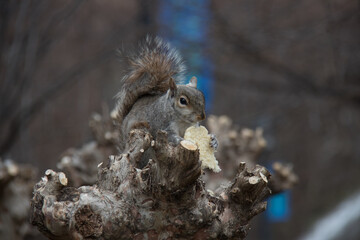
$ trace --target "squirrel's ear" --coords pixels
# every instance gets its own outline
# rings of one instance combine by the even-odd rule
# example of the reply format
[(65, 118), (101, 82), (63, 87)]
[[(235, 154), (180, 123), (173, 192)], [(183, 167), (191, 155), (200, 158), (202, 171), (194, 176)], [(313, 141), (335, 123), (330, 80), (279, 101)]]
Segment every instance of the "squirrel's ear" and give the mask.
[(197, 79), (194, 75), (190, 80), (190, 82), (186, 85), (194, 88), (197, 88)]
[(173, 79), (174, 78), (170, 78), (169, 83), (169, 88), (170, 96), (173, 97), (175, 96), (177, 89), (177, 87)]

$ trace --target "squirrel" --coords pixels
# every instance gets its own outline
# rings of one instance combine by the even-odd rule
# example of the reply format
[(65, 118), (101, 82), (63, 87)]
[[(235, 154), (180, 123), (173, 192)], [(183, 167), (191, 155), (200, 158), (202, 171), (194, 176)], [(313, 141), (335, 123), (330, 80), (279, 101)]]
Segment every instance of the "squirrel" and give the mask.
[[(203, 93), (197, 89), (197, 80), (194, 76), (187, 85), (182, 85), (186, 68), (182, 59), (178, 52), (167, 43), (158, 37), (154, 38), (147, 36), (144, 42), (140, 44), (136, 52), (126, 55), (120, 52), (126, 63), (126, 73), (122, 79), (122, 85), (117, 95), (116, 114), (116, 119), (119, 126), (121, 135), (120, 144), (120, 150), (124, 150), (127, 138), (131, 130), (137, 128), (147, 128), (152, 136), (155, 137), (158, 130), (163, 130), (167, 132), (168, 141), (177, 145), (183, 138), (186, 129), (205, 119), (205, 99)], [(215, 135), (211, 135), (211, 146), (216, 149), (218, 144)]]

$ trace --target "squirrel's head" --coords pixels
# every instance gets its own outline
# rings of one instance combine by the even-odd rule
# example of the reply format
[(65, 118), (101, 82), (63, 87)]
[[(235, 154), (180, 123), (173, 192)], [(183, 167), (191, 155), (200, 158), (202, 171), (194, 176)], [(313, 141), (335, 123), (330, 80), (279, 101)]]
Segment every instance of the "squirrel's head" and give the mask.
[(170, 81), (170, 88), (168, 91), (168, 96), (172, 103), (172, 105), (176, 115), (182, 120), (188, 123), (196, 123), (201, 121), (205, 119), (205, 99), (203, 93), (197, 89), (197, 81), (196, 77), (192, 77), (189, 84), (185, 85), (176, 85), (172, 78)]

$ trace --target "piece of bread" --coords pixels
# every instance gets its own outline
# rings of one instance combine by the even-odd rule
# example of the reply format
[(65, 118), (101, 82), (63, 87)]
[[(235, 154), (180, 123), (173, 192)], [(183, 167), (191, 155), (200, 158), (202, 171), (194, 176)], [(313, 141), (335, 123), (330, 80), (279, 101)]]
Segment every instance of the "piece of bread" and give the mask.
[(185, 132), (184, 139), (187, 140), (193, 141), (198, 147), (200, 152), (200, 159), (202, 163), (202, 169), (207, 168), (212, 170), (215, 172), (220, 172), (221, 170), (216, 159), (214, 154), (215, 150), (211, 147), (210, 146), (210, 135), (208, 134), (208, 130), (203, 126), (193, 126), (188, 128)]

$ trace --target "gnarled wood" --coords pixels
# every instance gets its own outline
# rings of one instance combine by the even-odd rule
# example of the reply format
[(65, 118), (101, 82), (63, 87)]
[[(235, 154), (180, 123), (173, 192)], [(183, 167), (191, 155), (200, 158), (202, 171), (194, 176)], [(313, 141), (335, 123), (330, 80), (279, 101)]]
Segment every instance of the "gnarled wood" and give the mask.
[[(182, 144), (175, 146), (167, 142), (166, 132), (159, 131), (155, 141), (150, 134), (144, 130), (134, 129), (130, 135), (127, 147), (122, 155), (110, 156), (108, 164), (99, 165), (98, 180), (97, 185), (74, 188), (61, 184), (62, 174), (50, 171), (35, 187), (32, 203), (32, 223), (38, 226), (39, 230), (52, 239), (83, 239), (87, 238), (100, 239), (167, 239), (171, 238), (194, 239), (225, 239), (244, 238), (247, 233), (249, 220), (254, 216), (264, 210), (266, 205), (264, 199), (270, 191), (261, 174), (269, 179), (270, 175), (266, 169), (260, 166), (248, 169), (242, 164), (232, 184), (225, 188), (216, 195), (205, 189), (205, 184), (201, 179), (201, 168), (198, 149)], [(135, 167), (136, 163), (141, 159), (148, 150), (154, 151), (154, 159), (149, 160), (146, 166), (141, 169)]]
[(3, 161), (0, 157), (0, 238), (4, 240), (17, 240), (31, 237), (40, 234), (28, 223), (30, 204), (30, 199), (35, 181), (36, 170), (32, 167), (27, 165), (21, 165), (9, 160)]
[[(233, 123), (229, 117), (225, 116), (216, 116), (212, 115), (208, 117), (207, 124), (210, 132), (214, 133), (217, 137), (220, 143), (217, 153), (215, 154), (220, 163), (220, 167), (223, 169), (222, 176), (214, 176), (212, 173), (211, 178), (216, 178), (216, 181), (211, 183), (212, 188), (215, 189), (222, 184), (232, 179), (236, 173), (236, 166), (245, 161), (250, 166), (255, 167), (258, 157), (266, 147), (266, 141), (263, 136), (263, 131), (259, 128), (253, 130), (245, 128), (241, 129)], [(276, 194), (283, 191), (290, 189), (298, 182), (298, 178), (289, 165), (284, 165), (276, 161), (273, 165), (273, 174), (272, 178), (268, 180), (270, 189), (272, 190), (272, 194)]]

